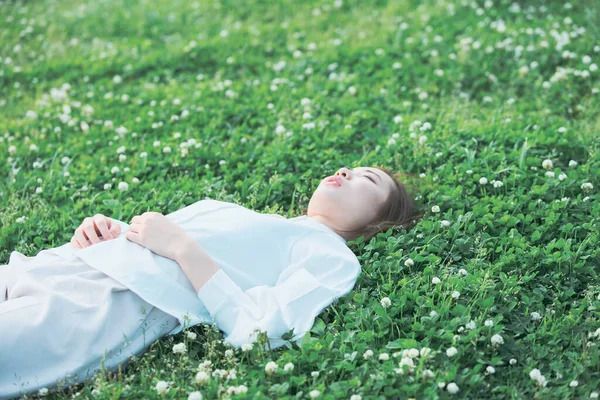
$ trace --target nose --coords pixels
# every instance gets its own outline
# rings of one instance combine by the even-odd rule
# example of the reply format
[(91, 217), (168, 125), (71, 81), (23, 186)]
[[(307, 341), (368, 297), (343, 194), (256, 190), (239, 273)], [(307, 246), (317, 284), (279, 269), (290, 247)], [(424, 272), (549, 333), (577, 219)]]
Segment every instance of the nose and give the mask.
[(348, 179), (348, 177), (350, 177), (352, 173), (347, 167), (342, 167), (336, 174), (336, 175), (340, 175), (344, 177), (344, 179)]

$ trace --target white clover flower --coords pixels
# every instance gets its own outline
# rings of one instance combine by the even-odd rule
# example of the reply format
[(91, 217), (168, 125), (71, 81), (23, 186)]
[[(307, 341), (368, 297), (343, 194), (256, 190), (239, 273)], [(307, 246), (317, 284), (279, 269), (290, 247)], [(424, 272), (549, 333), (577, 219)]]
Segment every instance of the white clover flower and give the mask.
[(568, 130), (564, 127), (560, 127), (556, 130), (560, 133), (564, 133)]
[(125, 182), (122, 181), (118, 183), (118, 188), (120, 191), (124, 191), (128, 190), (129, 185)]
[(402, 372), (403, 370), (403, 366), (406, 365), (408, 366), (410, 371), (412, 371), (415, 367), (413, 359), (409, 357), (403, 357), (399, 363), (399, 367)]
[(448, 384), (446, 389), (447, 389), (448, 392), (452, 394), (457, 394), (455, 393), (459, 392), (459, 388), (458, 385), (455, 384), (457, 383), (452, 382)]
[(201, 400), (203, 399), (202, 395), (200, 391), (194, 391), (189, 394), (187, 400)]
[(581, 185), (581, 189), (587, 192), (587, 191), (591, 191), (593, 188), (593, 184), (590, 182), (586, 182)]
[(553, 168), (553, 164), (552, 160), (548, 159), (547, 159), (542, 162), (542, 167), (547, 170)]
[(570, 160), (568, 165), (570, 166), (568, 167), (574, 167), (578, 165), (578, 162), (574, 160)]
[(105, 185), (104, 183), (104, 190), (108, 190), (111, 189), (112, 185), (110, 183), (106, 183)]
[(367, 349), (363, 354), (363, 358), (366, 359), (372, 357), (374, 353), (373, 352), (371, 349)]
[(320, 391), (315, 389), (316, 390), (312, 390), (309, 392), (309, 396), (312, 398), (316, 398), (319, 397), (321, 393)]
[(407, 356), (411, 358), (415, 358), (419, 356), (420, 354), (419, 350), (415, 348), (412, 348), (408, 350), (406, 354), (407, 354)]
[(225, 159), (224, 161), (223, 159), (219, 161), (219, 165), (221, 165), (221, 166), (226, 164), (227, 163)]
[(440, 207), (436, 205), (434, 205), (433, 207), (432, 205), (431, 211), (434, 213), (439, 213), (440, 211)]
[(438, 277), (433, 277), (432, 280), (432, 284), (436, 285), (442, 282), (441, 281)]
[(290, 362), (289, 362), (284, 365), (284, 371), (286, 372), (293, 371), (294, 367), (294, 364)]
[(304, 106), (310, 105), (311, 101), (309, 98), (304, 98), (302, 99), (301, 100), (301, 105)]
[(431, 354), (431, 349), (428, 347), (423, 347), (419, 352), (420, 356), (422, 357), (426, 357)]
[(491, 343), (495, 345), (499, 345), (504, 344), (504, 341), (501, 335), (497, 334), (494, 334), (491, 339)]
[(172, 349), (173, 353), (178, 354), (184, 354), (188, 351), (187, 350), (185, 343), (178, 343), (180, 344), (175, 344)]
[(112, 174), (119, 172), (119, 167), (115, 166), (111, 168), (111, 173), (114, 173)]
[(402, 122), (403, 120), (403, 118), (399, 115), (398, 115), (393, 118), (395, 124), (398, 124)]
[(544, 387), (548, 384), (547, 383), (546, 378), (542, 375), (538, 369), (535, 369), (530, 372), (530, 377), (535, 380), (536, 380), (538, 385)]
[(409, 267), (414, 265), (414, 261), (410, 258), (408, 258), (404, 263), (405, 266)]
[(479, 179), (479, 183), (482, 185), (486, 185), (488, 183), (488, 179), (485, 177), (483, 177)]
[(555, 176), (555, 172), (553, 171), (548, 171), (544, 174), (548, 177), (554, 178), (553, 177)]
[(468, 322), (465, 326), (465, 328), (470, 329), (468, 330), (472, 330), (476, 328), (477, 326), (475, 325), (475, 321), (472, 320)]
[(315, 377), (315, 378), (319, 376), (320, 375), (319, 371), (312, 371), (311, 373), (311, 377)]
[(348, 92), (352, 95), (356, 94), (357, 91), (355, 87), (354, 86), (350, 86), (348, 89)]
[(246, 352), (252, 350), (253, 346), (253, 344), (251, 343), (244, 343), (246, 344), (242, 344), (241, 349), (242, 351)]
[(155, 388), (159, 395), (160, 394), (165, 394), (169, 391), (170, 387), (169, 383), (164, 381), (160, 381), (157, 383)]
[(196, 374), (195, 379), (196, 383), (201, 384), (206, 383), (210, 378), (209, 374), (205, 371), (200, 371)]
[(577, 380), (574, 380), (570, 382), (569, 386), (572, 387), (577, 387), (579, 384)]
[(447, 227), (451, 225), (450, 221), (446, 220), (443, 220), (439, 223), (441, 223), (441, 226), (446, 227)]
[(278, 125), (275, 130), (276, 134), (280, 135), (284, 133), (285, 133), (286, 130), (284, 126), (280, 125)]
[(438, 382), (438, 388), (442, 389), (443, 388), (446, 386), (445, 382)]
[(390, 301), (389, 297), (385, 297), (380, 301), (381, 305), (385, 308), (388, 308), (391, 304), (391, 299)]
[(485, 321), (484, 324), (487, 327), (493, 327), (494, 325), (494, 321), (490, 319), (489, 319)]
[(542, 318), (540, 314), (537, 312), (535, 311), (530, 314), (532, 318), (532, 320), (536, 321), (541, 319)]
[(486, 368), (486, 372), (490, 374), (494, 374), (495, 372), (495, 368), (493, 366), (489, 366)]
[(268, 374), (272, 374), (273, 372), (277, 370), (278, 366), (276, 362), (272, 361), (268, 362), (265, 367), (265, 372)]
[(495, 181), (497, 180), (493, 181), (493, 184), (494, 188), (498, 188), (503, 186), (503, 182), (499, 181)]
[(473, 173), (473, 170), (469, 169), (470, 170), (466, 170), (465, 172), (470, 175), (471, 174)]
[(43, 388), (38, 391), (38, 395), (42, 396), (46, 396), (48, 394), (49, 390), (49, 389), (45, 387)]
[(39, 149), (39, 147), (37, 145), (33, 144), (31, 144), (29, 148), (30, 151), (35, 151), (36, 153)]
[(596, 391), (590, 393), (590, 398), (594, 398), (595, 399), (599, 397), (599, 393)]
[(187, 331), (186, 335), (187, 335), (188, 338), (192, 340), (196, 339), (197, 335), (196, 333), (191, 331)]
[(589, 66), (589, 70), (590, 72), (594, 72), (598, 70), (598, 65), (594, 63)]
[(515, 358), (511, 358), (509, 362), (511, 366), (512, 365), (514, 365), (518, 362), (517, 361)]
[(463, 276), (467, 276), (468, 274), (468, 272), (463, 268), (461, 268), (458, 272), (459, 274)]
[(451, 295), (454, 299), (458, 299), (460, 296), (460, 292), (456, 291), (453, 291)]
[(562, 181), (566, 179), (567, 177), (568, 176), (564, 173), (561, 173), (558, 178), (559, 178), (560, 181)]
[(452, 357), (456, 355), (457, 353), (457, 349), (455, 347), (451, 347), (446, 350), (446, 353), (448, 357)]
[(387, 353), (381, 353), (378, 358), (380, 360), (386, 361), (389, 360), (389, 354)]

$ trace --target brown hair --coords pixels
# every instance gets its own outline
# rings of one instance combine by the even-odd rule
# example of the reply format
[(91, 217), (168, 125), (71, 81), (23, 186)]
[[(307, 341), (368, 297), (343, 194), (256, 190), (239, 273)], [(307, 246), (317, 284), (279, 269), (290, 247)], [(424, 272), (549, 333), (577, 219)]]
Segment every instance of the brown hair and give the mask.
[[(418, 179), (412, 174), (400, 172), (393, 172), (383, 167), (373, 166), (383, 171), (392, 178), (395, 184), (395, 189), (390, 192), (373, 221), (362, 227), (352, 231), (345, 231), (346, 237), (350, 237), (349, 241), (355, 240), (364, 235), (364, 242), (368, 241), (378, 233), (387, 231), (390, 228), (406, 229), (414, 225), (424, 214), (423, 206), (420, 201), (421, 195), (413, 196), (417, 191), (415, 186), (409, 183), (409, 179)], [(305, 208), (301, 215), (307, 215), (308, 208)], [(407, 184), (411, 188), (411, 192), (407, 188)], [(406, 181), (400, 179), (407, 178)]]

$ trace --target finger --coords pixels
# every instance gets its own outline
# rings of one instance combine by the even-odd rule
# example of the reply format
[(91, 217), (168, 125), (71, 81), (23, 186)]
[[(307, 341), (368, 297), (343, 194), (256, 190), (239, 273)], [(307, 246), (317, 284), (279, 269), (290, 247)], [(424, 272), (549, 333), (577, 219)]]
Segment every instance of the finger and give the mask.
[(125, 234), (126, 239), (127, 239), (133, 242), (140, 244), (140, 239), (138, 234), (137, 233), (130, 230)]
[(112, 237), (115, 238), (121, 233), (121, 228), (119, 224), (115, 223), (113, 223), (109, 231)]
[(71, 239), (70, 243), (75, 247), (77, 248), (81, 248), (81, 246), (77, 240), (76, 239), (74, 235)]
[(141, 224), (137, 223), (132, 223), (129, 228), (129, 231), (140, 234), (139, 233), (139, 232), (141, 228)]
[(134, 216), (131, 221), (131, 223), (140, 223), (142, 221), (142, 217), (140, 216)]
[(99, 215), (94, 216), (93, 222), (94, 220), (95, 225), (104, 239), (111, 239), (110, 234), (108, 226), (107, 227), (106, 217), (102, 215), (98, 214)]
[(74, 235), (76, 240), (79, 244), (81, 248), (84, 248), (88, 246), (87, 241), (87, 239), (84, 234), (81, 227), (80, 227), (75, 231), (75, 235)]
[(83, 227), (83, 231), (85, 235), (92, 243), (92, 244), (96, 244), (101, 242), (97, 234), (94, 226), (93, 223), (87, 224)]

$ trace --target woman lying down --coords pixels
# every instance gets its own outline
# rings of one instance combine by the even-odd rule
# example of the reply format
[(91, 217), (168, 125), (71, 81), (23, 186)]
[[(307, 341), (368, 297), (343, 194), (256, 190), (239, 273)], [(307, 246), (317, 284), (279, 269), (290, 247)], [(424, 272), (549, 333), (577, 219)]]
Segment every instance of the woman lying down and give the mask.
[(262, 214), (233, 203), (208, 199), (199, 201), (166, 216), (156, 212), (147, 212), (133, 217), (129, 224), (97, 214), (84, 220), (69, 243), (41, 251), (32, 258), (13, 250), (8, 265), (0, 267), (0, 399), (8, 399), (45, 388), (54, 389), (58, 380), (74, 384), (91, 379), (104, 361), (105, 370), (114, 371), (134, 355), (139, 356), (159, 338), (179, 333), (185, 328), (202, 323), (215, 324), (226, 334), (224, 341), (237, 348), (255, 341), (257, 329), (266, 332), (271, 349), (285, 345), (282, 335), (293, 329), (291, 342), (302, 338), (311, 328), (316, 317), (329, 305), (352, 289), (361, 271), (361, 264), (346, 243), (362, 236), (367, 240), (392, 226), (404, 226), (415, 222), (413, 201), (404, 187), (388, 170), (379, 168), (342, 168), (334, 175), (322, 180), (311, 198), (306, 214), (291, 218), (275, 214)]

